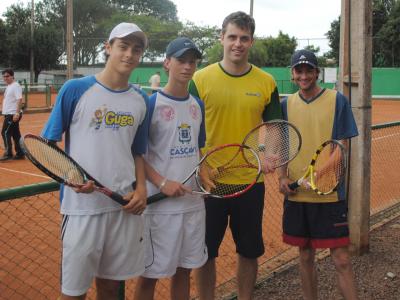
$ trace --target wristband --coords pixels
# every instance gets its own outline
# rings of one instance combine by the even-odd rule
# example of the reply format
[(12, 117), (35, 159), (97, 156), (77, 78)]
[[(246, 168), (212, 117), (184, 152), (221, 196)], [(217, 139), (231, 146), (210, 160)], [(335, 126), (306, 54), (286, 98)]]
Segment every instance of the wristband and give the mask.
[(159, 187), (160, 192), (161, 190), (164, 186), (165, 186), (167, 182), (167, 178), (164, 178), (160, 184)]

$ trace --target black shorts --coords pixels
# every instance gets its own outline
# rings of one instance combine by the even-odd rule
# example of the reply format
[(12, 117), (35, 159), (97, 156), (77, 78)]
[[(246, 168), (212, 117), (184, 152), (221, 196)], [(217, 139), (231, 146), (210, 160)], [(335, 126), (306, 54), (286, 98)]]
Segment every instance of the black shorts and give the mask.
[(317, 248), (334, 248), (347, 246), (349, 243), (349, 231), (347, 219), (347, 201), (342, 201), (330, 203), (305, 203), (286, 200), (284, 202), (283, 225), (283, 241), (288, 244), (295, 246)]
[(205, 199), (206, 215), (206, 241), (209, 259), (218, 258), (218, 251), (224, 236), (228, 223), (236, 246), (236, 252), (242, 256), (248, 258), (256, 258), (264, 254), (264, 246), (262, 234), (262, 222), (264, 203), (265, 188), (264, 183), (258, 183), (242, 195), (236, 198), (224, 199), (213, 198), (209, 197)]

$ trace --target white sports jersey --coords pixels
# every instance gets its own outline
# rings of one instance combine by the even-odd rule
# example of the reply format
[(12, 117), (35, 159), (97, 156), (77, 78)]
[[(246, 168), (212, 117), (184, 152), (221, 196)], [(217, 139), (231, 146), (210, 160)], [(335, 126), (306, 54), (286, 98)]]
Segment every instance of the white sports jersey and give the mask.
[[(199, 162), (199, 148), (203, 147), (205, 142), (204, 113), (204, 107), (202, 102), (197, 98), (190, 95), (185, 98), (174, 98), (160, 91), (150, 96), (149, 103), (149, 113), (150, 121), (148, 145), (148, 151), (145, 157), (147, 162), (162, 176), (175, 181), (182, 182), (190, 173)], [(182, 197), (171, 197), (147, 206), (145, 213), (150, 214), (155, 213), (159, 214), (180, 213), (191, 211), (204, 208), (204, 202), (200, 195), (195, 195), (187, 194)], [(147, 186), (148, 195), (152, 195), (160, 192), (158, 188), (148, 181)], [(194, 188), (196, 184), (193, 180), (185, 184)]]
[(3, 115), (10, 114), (14, 114), (18, 112), (18, 103), (22, 98), (22, 89), (18, 82), (14, 81), (14, 82), (7, 86), (4, 95), (2, 109), (2, 113)]
[[(139, 154), (144, 154), (146, 150), (148, 130), (147, 107), (148, 98), (145, 93), (132, 86), (123, 91), (114, 91), (107, 88), (98, 82), (94, 76), (90, 76), (68, 81), (59, 92), (55, 106), (41, 135), (49, 140), (60, 141), (65, 131), (65, 150), (74, 159), (90, 174), (106, 187), (123, 195), (133, 190), (132, 184), (135, 180), (135, 167), (132, 153)], [(77, 193), (65, 186), (61, 192), (61, 213), (72, 215), (86, 215), (102, 213), (121, 209), (120, 205), (106, 196), (96, 191), (90, 194)]]

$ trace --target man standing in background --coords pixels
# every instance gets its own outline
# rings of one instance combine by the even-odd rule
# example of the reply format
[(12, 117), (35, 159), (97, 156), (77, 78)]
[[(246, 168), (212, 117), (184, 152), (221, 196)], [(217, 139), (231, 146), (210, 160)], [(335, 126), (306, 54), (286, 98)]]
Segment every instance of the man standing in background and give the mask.
[(158, 90), (160, 86), (160, 72), (158, 71), (150, 77), (149, 82), (151, 86), (152, 94), (156, 93)]
[[(6, 69), (2, 71), (3, 80), (7, 85), (4, 95), (2, 109), (2, 113), (4, 116), (3, 126), (1, 131), (5, 149), (4, 153), (2, 157), (0, 157), (0, 161), (3, 161), (13, 159), (23, 159), (24, 155), (19, 144), (19, 140), (21, 136), (19, 125), (22, 115), (21, 109), (22, 105), (22, 89), (18, 82), (15, 81), (14, 76), (14, 71), (11, 69)], [(14, 146), (16, 154), (13, 158), (12, 147), (12, 138), (14, 141)]]

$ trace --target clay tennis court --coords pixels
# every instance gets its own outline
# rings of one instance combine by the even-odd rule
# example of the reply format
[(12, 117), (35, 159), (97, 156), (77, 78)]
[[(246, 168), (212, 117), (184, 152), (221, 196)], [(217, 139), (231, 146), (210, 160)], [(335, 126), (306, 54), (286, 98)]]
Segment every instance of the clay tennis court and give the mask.
[[(59, 273), (60, 251), (58, 235), (60, 218), (58, 211), (58, 193), (54, 192), (12, 201), (0, 202), (0, 261), (0, 295), (6, 299), (37, 299), (42, 298), (55, 299), (59, 292)], [(373, 146), (372, 153), (372, 160), (373, 184), (371, 188), (371, 211), (388, 206), (393, 199), (392, 195), (400, 195), (400, 181), (396, 173), (400, 166), (394, 167), (385, 159), (393, 152), (399, 153), (399, 143), (396, 148), (393, 142), (394, 136), (399, 135), (398, 128), (392, 128), (381, 135), (373, 137), (373, 143), (379, 144), (378, 148)], [(296, 254), (290, 251), (293, 250), (281, 243), (281, 229), (282, 199), (277, 190), (277, 181), (274, 175), (269, 175), (266, 179), (267, 193), (265, 202), (264, 219), (264, 234), (266, 253), (259, 261), (261, 265), (260, 269), (272, 269), (274, 264), (279, 265), (282, 260), (288, 260)], [(48, 181), (49, 179), (26, 160), (22, 161), (8, 161), (0, 164), (0, 188), (6, 188), (35, 183)], [(228, 232), (224, 241), (217, 264), (218, 271), (217, 280), (218, 284), (229, 282), (220, 293), (232, 291), (234, 287), (232, 279), (235, 274), (236, 260), (235, 251), (231, 237)], [(400, 101), (374, 100), (372, 110), (372, 120), (373, 124), (398, 121), (400, 114)], [(25, 114), (21, 123), (21, 132), (26, 133), (39, 133), (48, 117), (48, 113), (37, 113), (33, 114)], [(169, 293), (168, 280), (162, 280), (157, 287), (157, 299), (164, 299)], [(134, 280), (127, 282), (127, 295), (130, 299), (133, 294)], [(92, 299), (95, 292), (92, 288), (89, 294)], [(192, 295), (196, 295), (192, 284)]]

